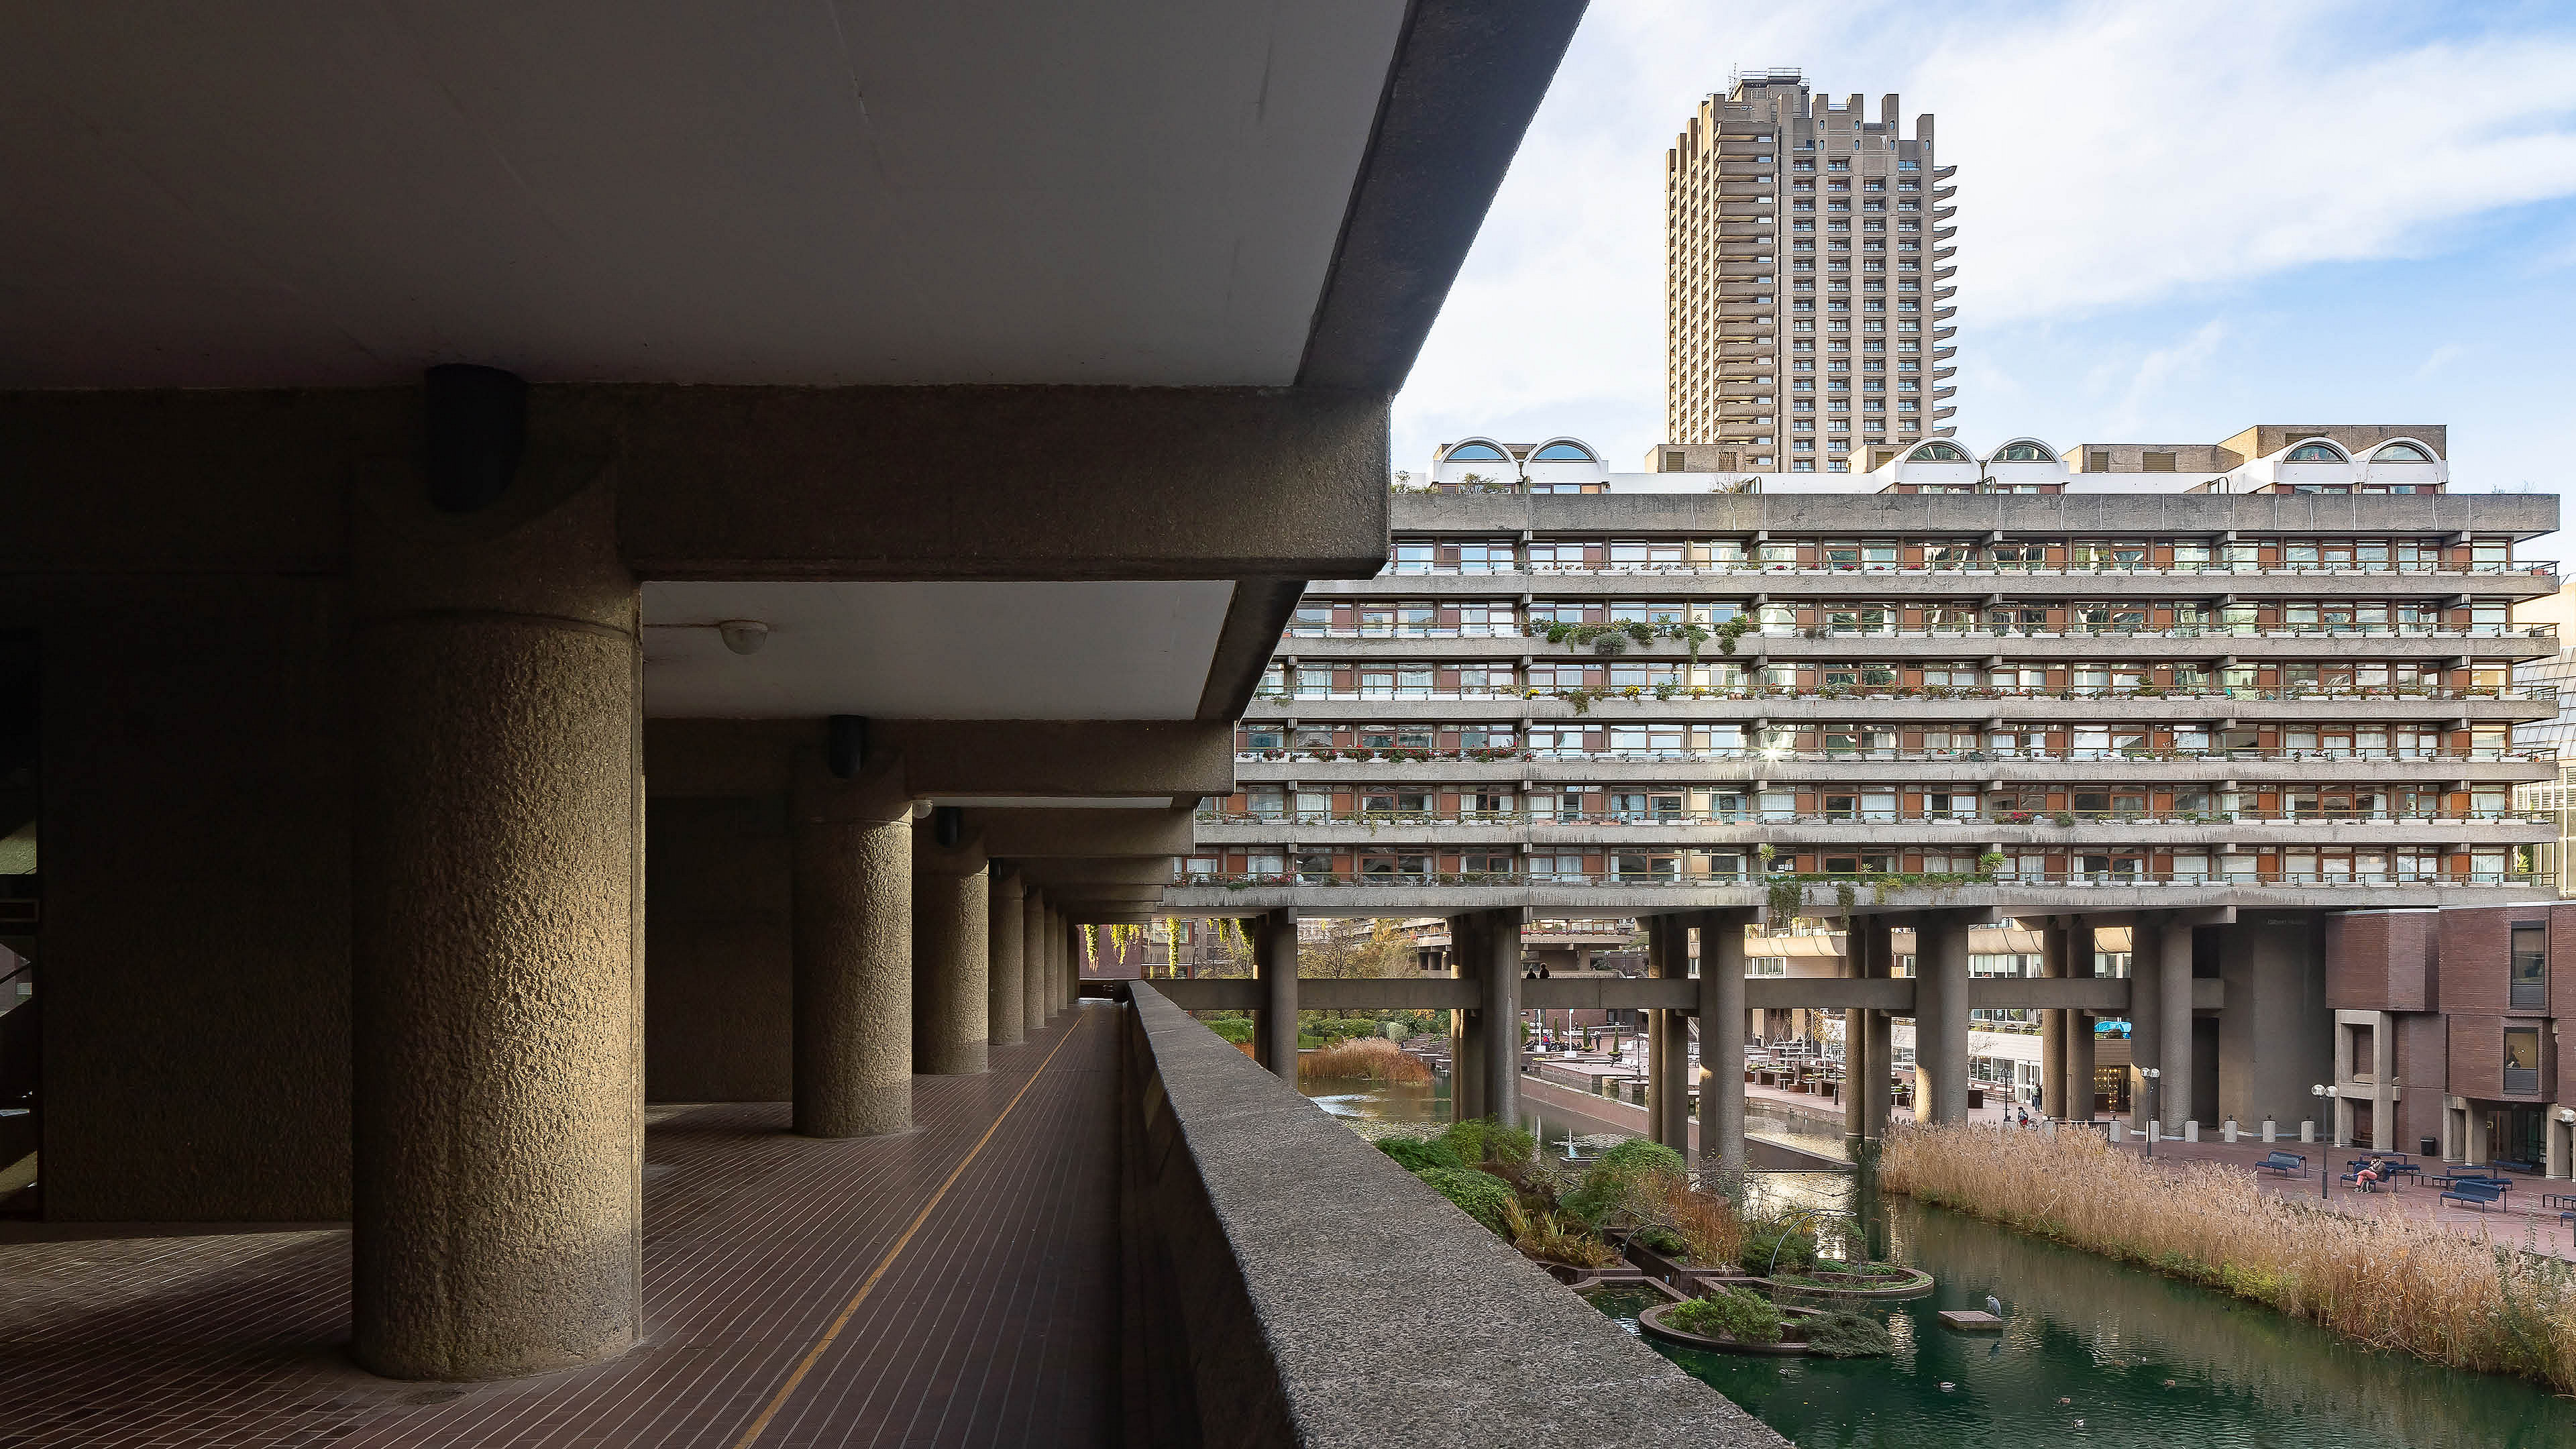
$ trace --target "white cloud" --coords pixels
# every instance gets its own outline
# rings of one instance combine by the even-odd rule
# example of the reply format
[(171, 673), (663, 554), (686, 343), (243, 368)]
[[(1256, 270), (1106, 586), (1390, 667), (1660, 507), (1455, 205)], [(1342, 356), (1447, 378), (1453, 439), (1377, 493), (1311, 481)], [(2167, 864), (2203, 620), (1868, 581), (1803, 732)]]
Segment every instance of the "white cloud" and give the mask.
[(2428, 379), (2446, 365), (2464, 355), (2468, 349), (2458, 344), (2443, 344), (2433, 349), (2416, 369), (2413, 375), (2416, 380)]
[[(1431, 445), (1470, 429), (1531, 434), (1576, 426), (1621, 462), (1662, 433), (1662, 176), (1665, 148), (1703, 94), (1725, 88), (1729, 69), (1801, 64), (1820, 89), (1902, 94), (1904, 119), (1935, 113), (1942, 162), (1957, 165), (1961, 323), (2026, 329), (2249, 282), (2316, 263), (2432, 253), (2468, 220), (2516, 204), (2576, 194), (2576, 40), (2565, 34), (2399, 34), (2425, 11), (2321, 0), (2075, 5), (1851, 5), (1751, 12), (1674, 0), (1606, 0), (1591, 10), (1397, 408), (1397, 466), (1417, 466)], [(2157, 383), (2119, 364), (2094, 392), (2107, 412), (2133, 416)], [(1961, 403), (2003, 402), (2009, 395), (1972, 347), (1962, 358)], [(2191, 344), (2138, 366), (2185, 367)]]

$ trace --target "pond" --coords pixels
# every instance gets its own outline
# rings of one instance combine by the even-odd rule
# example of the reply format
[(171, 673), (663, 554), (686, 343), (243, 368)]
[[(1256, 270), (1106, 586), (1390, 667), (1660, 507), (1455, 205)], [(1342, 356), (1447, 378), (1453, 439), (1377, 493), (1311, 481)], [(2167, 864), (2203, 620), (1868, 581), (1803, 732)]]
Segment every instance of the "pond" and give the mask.
[[(1430, 1086), (1387, 1084), (1350, 1087), (1310, 1085), (1301, 1089), (1327, 1113), (1357, 1123), (1424, 1124), (1443, 1127), (1453, 1119), (1449, 1070), (1440, 1066)], [(1753, 1138), (1772, 1141), (1835, 1161), (1845, 1160), (1845, 1146), (1837, 1128), (1820, 1118), (1758, 1103), (1747, 1106), (1747, 1132)], [(1532, 1128), (1560, 1149), (1569, 1124), (1561, 1118), (1551, 1125), (1544, 1106), (1528, 1105)]]
[[(1928, 1297), (1884, 1308), (1898, 1347), (1893, 1359), (1834, 1361), (1715, 1354), (1647, 1341), (1804, 1448), (1965, 1449), (1969, 1446), (2075, 1443), (2179, 1449), (2332, 1446), (2336, 1449), (2529, 1449), (2576, 1445), (2576, 1409), (2523, 1381), (2449, 1371), (2402, 1356), (2372, 1352), (2272, 1311), (1951, 1213), (1897, 1202), (1885, 1210), (1893, 1257), (1933, 1272), (1939, 1287)], [(1938, 1309), (1986, 1307), (1989, 1294), (2001, 1300), (2008, 1327), (2001, 1336), (1960, 1334), (1938, 1326)], [(1657, 1300), (1638, 1290), (1610, 1290), (1594, 1300), (1635, 1333), (1635, 1314)], [(1820, 1189), (1812, 1174), (1778, 1186), (1807, 1198)]]

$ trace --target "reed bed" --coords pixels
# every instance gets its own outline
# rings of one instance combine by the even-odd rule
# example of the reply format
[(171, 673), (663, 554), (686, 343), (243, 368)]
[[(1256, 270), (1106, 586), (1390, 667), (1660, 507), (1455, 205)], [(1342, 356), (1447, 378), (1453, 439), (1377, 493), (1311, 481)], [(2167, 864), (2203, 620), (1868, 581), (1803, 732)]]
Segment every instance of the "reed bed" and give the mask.
[(1394, 1041), (1381, 1037), (1354, 1037), (1299, 1054), (1299, 1082), (1358, 1082), (1429, 1085), (1434, 1079), (1431, 1069), (1419, 1059), (1403, 1051)]
[(1880, 1167), (1885, 1189), (2261, 1302), (2374, 1347), (2402, 1351), (2452, 1368), (2519, 1375), (2576, 1393), (2576, 1267), (2486, 1236), (2463, 1234), (2389, 1208), (2363, 1215), (2264, 1191), (2247, 1169), (2209, 1162), (2150, 1164), (2086, 1132), (2049, 1133), (1952, 1125), (1905, 1130), (1889, 1142)]
[(1725, 1197), (1693, 1189), (1686, 1175), (1660, 1172), (1649, 1177), (1643, 1188), (1652, 1204), (1654, 1217), (1677, 1232), (1689, 1245), (1690, 1262), (1707, 1265), (1731, 1265), (1737, 1262), (1745, 1236), (1745, 1225), (1734, 1204)]

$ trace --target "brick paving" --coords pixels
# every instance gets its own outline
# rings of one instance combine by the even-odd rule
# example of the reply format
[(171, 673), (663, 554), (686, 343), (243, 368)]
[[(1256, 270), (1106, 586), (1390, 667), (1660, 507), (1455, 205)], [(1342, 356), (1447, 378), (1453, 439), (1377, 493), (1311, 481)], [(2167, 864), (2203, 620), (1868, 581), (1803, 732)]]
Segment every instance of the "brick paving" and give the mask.
[[(645, 1342), (609, 1365), (494, 1384), (423, 1384), (375, 1378), (350, 1362), (347, 1230), (15, 1224), (0, 1230), (0, 1446), (736, 1446), (756, 1424), (760, 1449), (855, 1445), (1107, 1445), (1116, 1433), (1117, 1273), (1113, 1007), (1093, 1002), (994, 1059), (983, 1077), (916, 1079), (916, 1132), (899, 1137), (823, 1143), (788, 1135), (786, 1104), (723, 1104), (669, 1114), (646, 1129)], [(907, 1242), (906, 1230), (1024, 1086), (1029, 1089)], [(814, 1362), (791, 1392), (780, 1392), (809, 1354)]]

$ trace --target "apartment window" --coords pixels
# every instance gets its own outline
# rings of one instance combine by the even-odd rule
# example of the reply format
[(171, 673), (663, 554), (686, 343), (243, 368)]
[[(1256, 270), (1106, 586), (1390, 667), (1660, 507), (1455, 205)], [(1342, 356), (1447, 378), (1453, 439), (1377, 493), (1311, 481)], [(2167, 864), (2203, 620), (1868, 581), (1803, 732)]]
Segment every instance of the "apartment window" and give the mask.
[(2141, 454), (2141, 471), (2151, 473), (2172, 473), (2176, 471), (2177, 455), (2171, 452), (2148, 451)]
[(2539, 1092), (2539, 1033), (2537, 1027), (2508, 1027), (2503, 1032), (2503, 1054), (2502, 1089), (2506, 1094), (2535, 1095)]
[(2511, 928), (2509, 991), (2509, 1008), (2516, 1011), (2543, 1011), (2547, 1004), (2546, 980), (2547, 932), (2544, 922), (2515, 922)]
[(2088, 450), (2086, 454), (2085, 471), (2097, 473), (2110, 472), (2112, 465), (2112, 454), (2107, 450)]

